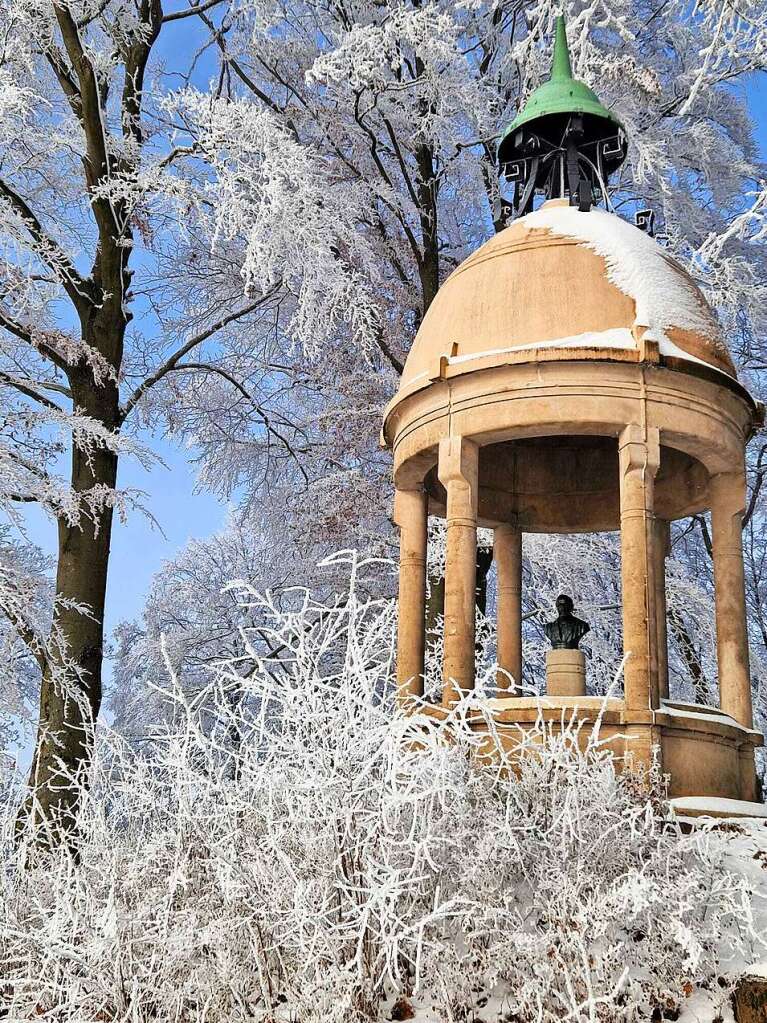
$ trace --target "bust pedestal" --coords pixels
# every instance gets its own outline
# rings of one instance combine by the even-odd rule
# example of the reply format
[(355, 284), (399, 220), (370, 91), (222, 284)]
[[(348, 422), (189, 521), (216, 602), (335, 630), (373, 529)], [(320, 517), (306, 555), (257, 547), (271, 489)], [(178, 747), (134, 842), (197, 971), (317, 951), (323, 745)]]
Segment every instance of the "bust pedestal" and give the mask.
[(547, 696), (581, 696), (586, 695), (585, 675), (585, 654), (579, 649), (552, 649), (546, 653)]

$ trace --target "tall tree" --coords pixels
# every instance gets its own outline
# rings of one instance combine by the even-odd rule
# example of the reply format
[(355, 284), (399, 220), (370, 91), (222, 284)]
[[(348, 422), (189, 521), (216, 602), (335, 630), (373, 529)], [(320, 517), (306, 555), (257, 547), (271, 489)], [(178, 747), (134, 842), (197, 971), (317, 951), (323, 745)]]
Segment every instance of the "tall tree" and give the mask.
[[(68, 828), (81, 766), (85, 761), (102, 698), (103, 620), (113, 512), (124, 500), (117, 492), (118, 456), (133, 445), (121, 438), (127, 420), (144, 396), (169, 374), (183, 371), (211, 339), (223, 340), (233, 323), (246, 324), (267, 307), (271, 295), (248, 299), (236, 288), (216, 289), (216, 298), (192, 288), (195, 275), (189, 252), (182, 251), (178, 218), (169, 217), (165, 194), (176, 154), (169, 144), (159, 104), (161, 89), (150, 100), (144, 81), (159, 35), (198, 11), (185, 8), (166, 15), (157, 0), (139, 0), (137, 4), (21, 1), (3, 5), (0, 59), (4, 106), (0, 134), (0, 227), (6, 271), (0, 290), (0, 381), (6, 410), (3, 453), (15, 472), (1, 494), (5, 505), (41, 501), (55, 519), (58, 535), (55, 593), (47, 638), (31, 628), (8, 600), (2, 601), (6, 614), (33, 649), (41, 670), (39, 730), (31, 776), (38, 809), (50, 823)], [(130, 334), (131, 320), (153, 311), (153, 335)], [(165, 278), (185, 283), (190, 295), (167, 297)], [(71, 457), (67, 479), (55, 478), (65, 448)], [(223, 267), (207, 268), (209, 284)], [(65, 438), (52, 443), (54, 430)]]

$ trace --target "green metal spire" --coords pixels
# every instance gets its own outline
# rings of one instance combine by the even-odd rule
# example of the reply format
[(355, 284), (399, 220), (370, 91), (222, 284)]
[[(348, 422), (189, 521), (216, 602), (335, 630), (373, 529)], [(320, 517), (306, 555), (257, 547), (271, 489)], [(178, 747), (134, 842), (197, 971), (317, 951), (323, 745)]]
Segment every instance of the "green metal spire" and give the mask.
[(625, 132), (618, 118), (605, 108), (587, 85), (573, 77), (564, 16), (557, 17), (550, 78), (533, 92), (524, 107), (504, 133), (498, 148), (498, 160), (502, 175), (514, 188), (511, 206), (517, 215), (523, 215), (533, 208), (536, 194), (542, 193), (548, 198), (569, 196), (570, 203), (584, 213), (590, 210), (596, 196), (606, 196), (609, 177), (625, 161), (628, 146)]
[(566, 33), (565, 19), (563, 15), (559, 15), (556, 21), (556, 31), (552, 63), (551, 80), (572, 80), (572, 69)]
[(499, 148), (505, 148), (504, 143), (522, 126), (543, 117), (564, 114), (579, 114), (588, 115), (607, 122), (613, 130), (622, 128), (621, 121), (603, 106), (596, 95), (585, 83), (573, 78), (564, 15), (557, 18), (551, 77), (534, 91), (523, 108), (504, 133)]

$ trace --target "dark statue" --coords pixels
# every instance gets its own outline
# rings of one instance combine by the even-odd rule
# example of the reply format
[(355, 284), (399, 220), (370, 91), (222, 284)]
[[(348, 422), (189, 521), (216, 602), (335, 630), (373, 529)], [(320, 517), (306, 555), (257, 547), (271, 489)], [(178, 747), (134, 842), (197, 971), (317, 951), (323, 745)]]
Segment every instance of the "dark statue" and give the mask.
[(573, 615), (572, 611), (574, 606), (572, 599), (566, 595), (559, 595), (556, 600), (556, 606), (558, 614), (557, 620), (544, 624), (544, 631), (553, 649), (578, 649), (580, 641), (590, 630), (589, 624)]

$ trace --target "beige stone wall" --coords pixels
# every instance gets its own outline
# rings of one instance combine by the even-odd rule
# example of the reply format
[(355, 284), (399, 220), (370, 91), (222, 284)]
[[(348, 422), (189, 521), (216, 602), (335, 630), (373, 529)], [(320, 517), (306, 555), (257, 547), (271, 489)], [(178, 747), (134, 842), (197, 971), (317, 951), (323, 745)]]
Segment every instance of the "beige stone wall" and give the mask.
[[(687, 716), (677, 711), (673, 716), (661, 713), (642, 724), (636, 723), (622, 700), (609, 699), (606, 703), (607, 710), (601, 714), (600, 738), (617, 758), (619, 768), (631, 765), (644, 769), (651, 759), (653, 745), (658, 745), (663, 769), (669, 780), (669, 797), (703, 796), (747, 800), (754, 800), (754, 749), (763, 743), (760, 733), (740, 728), (733, 722), (727, 725), (712, 707), (708, 716), (692, 708)], [(497, 735), (508, 753), (519, 747), (521, 733), (528, 732), (541, 738), (535, 723), (541, 716), (554, 731), (561, 728), (563, 713), (566, 723), (573, 715), (584, 724), (579, 737), (581, 748), (585, 750), (593, 723), (602, 709), (602, 700), (591, 698), (550, 699), (496, 700), (493, 707)], [(489, 734), (483, 748), (484, 755), (493, 757), (495, 738)]]

